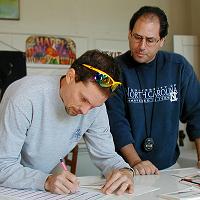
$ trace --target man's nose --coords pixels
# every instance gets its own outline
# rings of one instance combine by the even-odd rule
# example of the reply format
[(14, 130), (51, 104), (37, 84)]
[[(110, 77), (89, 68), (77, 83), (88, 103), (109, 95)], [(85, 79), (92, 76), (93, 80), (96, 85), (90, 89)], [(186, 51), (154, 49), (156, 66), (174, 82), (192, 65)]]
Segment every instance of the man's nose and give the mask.
[(141, 49), (144, 49), (146, 46), (146, 39), (144, 38), (143, 37), (139, 44)]

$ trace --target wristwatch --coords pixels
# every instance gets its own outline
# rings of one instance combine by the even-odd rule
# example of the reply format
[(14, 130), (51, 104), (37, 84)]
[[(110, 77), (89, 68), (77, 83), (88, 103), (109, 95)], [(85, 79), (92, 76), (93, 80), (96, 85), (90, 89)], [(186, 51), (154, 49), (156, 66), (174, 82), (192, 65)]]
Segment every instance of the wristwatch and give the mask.
[(120, 169), (126, 169), (130, 171), (133, 175), (134, 176), (135, 176), (135, 172), (133, 168), (129, 167), (125, 167)]

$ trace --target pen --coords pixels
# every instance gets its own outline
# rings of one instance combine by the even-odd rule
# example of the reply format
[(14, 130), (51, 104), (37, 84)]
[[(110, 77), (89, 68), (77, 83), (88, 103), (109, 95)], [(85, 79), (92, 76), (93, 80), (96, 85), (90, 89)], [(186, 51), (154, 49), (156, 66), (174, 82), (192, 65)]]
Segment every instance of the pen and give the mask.
[(200, 186), (200, 183), (198, 182), (193, 181), (190, 179), (184, 178), (180, 180), (183, 181), (189, 182), (194, 184), (198, 184), (196, 185)]
[[(73, 185), (73, 187), (74, 188), (70, 189), (70, 194), (72, 192), (73, 193), (77, 191), (78, 191), (79, 185), (79, 181), (78, 183), (77, 179), (71, 181), (70, 179), (66, 178), (69, 180), (70, 180), (70, 181)], [(61, 167), (65, 170), (63, 171), (68, 171), (67, 168), (66, 164), (64, 163), (63, 159), (60, 158), (60, 163)]]
[(64, 162), (63, 159), (60, 159), (60, 163), (62, 168), (66, 171), (67, 171), (67, 167)]

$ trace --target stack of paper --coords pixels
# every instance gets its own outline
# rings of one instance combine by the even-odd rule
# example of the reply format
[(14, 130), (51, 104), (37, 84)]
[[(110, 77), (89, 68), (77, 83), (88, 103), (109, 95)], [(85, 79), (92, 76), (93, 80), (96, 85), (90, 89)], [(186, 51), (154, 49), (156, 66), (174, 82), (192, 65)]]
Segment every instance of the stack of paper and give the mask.
[(166, 199), (169, 200), (200, 200), (200, 190), (196, 188), (190, 187), (192, 188), (189, 188), (182, 190), (170, 193), (162, 194), (161, 193), (160, 198)]

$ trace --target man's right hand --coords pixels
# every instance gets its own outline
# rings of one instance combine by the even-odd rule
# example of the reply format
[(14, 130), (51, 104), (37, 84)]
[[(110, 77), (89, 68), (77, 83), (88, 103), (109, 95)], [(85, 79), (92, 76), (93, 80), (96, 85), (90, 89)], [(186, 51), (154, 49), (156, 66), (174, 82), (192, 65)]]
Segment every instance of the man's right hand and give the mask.
[(145, 175), (155, 174), (159, 174), (159, 170), (148, 160), (144, 161), (143, 162), (136, 151), (135, 146), (134, 148), (133, 144), (128, 144), (120, 149), (121, 152), (124, 158), (135, 171), (136, 174)]
[(159, 173), (158, 167), (157, 169), (149, 160), (144, 160), (146, 161), (141, 161), (134, 165), (133, 169), (135, 170), (136, 174), (145, 175), (150, 175), (154, 174), (158, 175)]
[(68, 171), (63, 171), (59, 174), (55, 174), (51, 175), (47, 178), (44, 186), (45, 190), (51, 192), (51, 193), (64, 194), (74, 193), (78, 190), (79, 186), (79, 182), (76, 176)]

